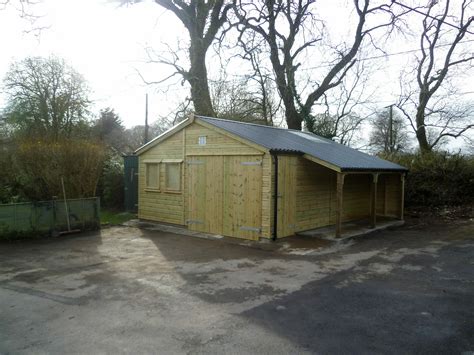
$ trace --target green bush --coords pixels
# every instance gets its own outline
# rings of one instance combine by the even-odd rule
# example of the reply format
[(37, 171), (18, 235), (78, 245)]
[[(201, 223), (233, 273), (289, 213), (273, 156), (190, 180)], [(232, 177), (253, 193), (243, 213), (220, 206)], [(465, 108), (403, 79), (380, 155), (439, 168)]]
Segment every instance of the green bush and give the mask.
[(119, 156), (110, 158), (105, 162), (101, 177), (100, 178), (98, 189), (98, 194), (101, 198), (101, 202), (102, 206), (114, 209), (122, 210), (124, 205), (124, 175), (123, 158)]
[(6, 226), (4, 224), (0, 224), (0, 241), (10, 241), (24, 239), (36, 239), (49, 236), (51, 232), (47, 231), (41, 231), (34, 229), (23, 231), (19, 231), (10, 229)]
[(405, 154), (386, 156), (384, 158), (404, 166), (410, 170), (407, 175), (405, 189), (405, 199), (407, 207), (425, 207), (458, 206), (472, 204), (474, 195), (474, 158), (461, 155), (462, 154), (451, 154), (443, 152), (434, 152), (434, 153), (422, 155), (418, 154)]

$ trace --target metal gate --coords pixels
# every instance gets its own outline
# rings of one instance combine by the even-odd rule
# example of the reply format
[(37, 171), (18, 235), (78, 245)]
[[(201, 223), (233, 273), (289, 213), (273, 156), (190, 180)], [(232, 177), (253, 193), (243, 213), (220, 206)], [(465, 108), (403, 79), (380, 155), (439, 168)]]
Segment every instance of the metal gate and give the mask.
[(131, 212), (137, 212), (138, 208), (138, 156), (132, 155), (128, 156), (124, 156), (124, 198), (125, 210)]

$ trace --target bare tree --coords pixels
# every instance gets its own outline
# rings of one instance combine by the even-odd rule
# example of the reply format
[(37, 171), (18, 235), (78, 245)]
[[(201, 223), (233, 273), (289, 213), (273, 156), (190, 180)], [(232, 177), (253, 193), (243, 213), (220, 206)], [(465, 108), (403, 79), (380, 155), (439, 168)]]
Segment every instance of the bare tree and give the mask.
[[(374, 42), (374, 33), (380, 29), (392, 29), (397, 17), (392, 13), (390, 4), (371, 5), (369, 0), (354, 0), (354, 6), (358, 19), (352, 43), (339, 45), (332, 49), (334, 56), (326, 73), (318, 80), (313, 80), (311, 88), (305, 91), (297, 85), (296, 73), (301, 64), (299, 60), (300, 55), (316, 45), (321, 44), (324, 34), (324, 23), (314, 16), (316, 0), (273, 0), (261, 1), (239, 0), (235, 7), (235, 12), (239, 20), (239, 32), (253, 31), (259, 34), (269, 48), (269, 56), (276, 80), (276, 86), (285, 108), (285, 117), (289, 128), (301, 129), (302, 125), (311, 114), (314, 104), (323, 97), (326, 92), (340, 84), (347, 73), (356, 62), (356, 57), (361, 46), (365, 39)], [(379, 20), (374, 23), (373, 18)]]
[(265, 42), (255, 31), (245, 31), (240, 33), (238, 40), (238, 46), (240, 51), (238, 56), (248, 62), (252, 69), (252, 73), (243, 76), (247, 86), (254, 84), (255, 88), (252, 92), (252, 101), (254, 105), (254, 109), (264, 121), (266, 125), (274, 125), (278, 112), (281, 111), (281, 100), (276, 99), (277, 96), (275, 84), (271, 70), (271, 66), (267, 65), (268, 56), (265, 49)]
[(215, 116), (210, 96), (206, 63), (206, 55), (210, 46), (215, 39), (227, 20), (227, 15), (233, 4), (224, 0), (190, 0), (186, 1), (180, 0), (154, 0), (157, 4), (170, 11), (179, 19), (186, 29), (189, 35), (189, 46), (188, 51), (189, 65), (189, 69), (184, 68), (178, 64), (178, 55), (176, 49), (170, 49), (171, 59), (156, 53), (152, 48), (147, 50), (150, 62), (160, 63), (172, 66), (174, 71), (171, 75), (164, 79), (157, 82), (146, 82), (151, 84), (161, 83), (176, 75), (180, 75), (185, 81), (189, 82), (191, 89), (191, 97), (196, 113), (209, 116)]
[(306, 118), (305, 123), (306, 128), (311, 132), (346, 145), (350, 145), (355, 139), (355, 137), (368, 115), (359, 113), (360, 108), (371, 103), (370, 98), (374, 92), (367, 92), (367, 88), (370, 80), (370, 75), (368, 75), (368, 68), (361, 60), (351, 68), (350, 72), (344, 77), (339, 85), (323, 95), (321, 106), (325, 109), (323, 113), (313, 114)]
[[(124, 153), (131, 153), (143, 145), (143, 138), (145, 129), (145, 125), (138, 125), (125, 130), (124, 135)], [(155, 138), (164, 132), (172, 126), (172, 123), (167, 120), (163, 118), (159, 118), (153, 123), (149, 127), (149, 131), (150, 139)]]
[(30, 133), (45, 134), (57, 138), (61, 135), (66, 136), (70, 135), (74, 125), (85, 118), (89, 101), (87, 97), (88, 91), (84, 78), (61, 59), (53, 57), (48, 58), (36, 57), (30, 57), (12, 64), (4, 80), (4, 87), (7, 94), (8, 103), (5, 115), (10, 124)]
[[(446, 139), (460, 137), (473, 127), (472, 121), (473, 113), (472, 103), (455, 103), (456, 90), (450, 87), (450, 82), (456, 74), (459, 75), (459, 69), (472, 70), (472, 63), (474, 55), (469, 49), (463, 49), (463, 40), (472, 27), (474, 21), (472, 0), (463, 0), (457, 10), (453, 7), (450, 0), (439, 2), (430, 0), (423, 18), (420, 39), (420, 50), (421, 54), (417, 57), (415, 74), (417, 88), (413, 90), (404, 88), (409, 92), (402, 93), (398, 106), (402, 111), (409, 122), (416, 135), (421, 153), (429, 152)], [(401, 86), (406, 86), (406, 78), (402, 78)]]
[(44, 16), (41, 14), (39, 14), (37, 9), (40, 4), (43, 3), (43, 0), (0, 0), (0, 10), (5, 10), (9, 8), (13, 8), (15, 10), (19, 17), (30, 23), (30, 27), (24, 31), (27, 33), (33, 33), (34, 35), (39, 36), (43, 30), (49, 28), (49, 26), (39, 23), (39, 20)]
[(372, 131), (370, 137), (370, 142), (369, 144), (379, 152), (383, 152), (389, 154), (404, 151), (409, 147), (409, 138), (402, 117), (397, 112), (393, 112), (391, 119), (389, 111), (378, 111), (372, 123)]
[(279, 107), (268, 94), (268, 82), (263, 82), (263, 86), (260, 86), (259, 78), (254, 78), (255, 82), (249, 77), (245, 77), (240, 79), (228, 80), (224, 77), (215, 81), (211, 81), (211, 91), (214, 108), (218, 117), (223, 118), (266, 125), (273, 125), (276, 112)]

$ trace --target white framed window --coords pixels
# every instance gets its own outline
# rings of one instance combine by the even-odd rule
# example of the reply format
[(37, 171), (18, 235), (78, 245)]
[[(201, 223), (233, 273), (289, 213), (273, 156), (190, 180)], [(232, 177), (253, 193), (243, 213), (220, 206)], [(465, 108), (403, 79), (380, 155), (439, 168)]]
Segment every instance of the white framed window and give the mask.
[(145, 171), (146, 169), (145, 178), (145, 188), (151, 190), (159, 190), (160, 188), (160, 163), (158, 162), (145, 162)]
[(205, 145), (206, 145), (207, 141), (207, 137), (205, 136), (199, 136), (198, 140), (198, 144), (202, 146)]
[(181, 162), (165, 162), (165, 190), (171, 192), (181, 192)]

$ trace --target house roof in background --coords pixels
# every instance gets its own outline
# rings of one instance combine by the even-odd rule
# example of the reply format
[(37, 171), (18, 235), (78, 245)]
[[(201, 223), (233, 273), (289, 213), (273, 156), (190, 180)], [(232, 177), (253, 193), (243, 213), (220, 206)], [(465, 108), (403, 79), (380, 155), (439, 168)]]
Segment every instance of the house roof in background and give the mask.
[(289, 153), (307, 155), (337, 167), (342, 171), (408, 171), (405, 167), (365, 153), (308, 132), (267, 126), (249, 123), (214, 118), (195, 115), (197, 119), (264, 147), (275, 153)]

